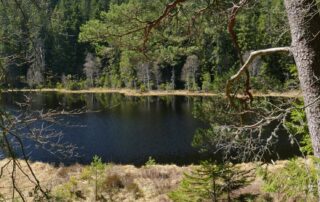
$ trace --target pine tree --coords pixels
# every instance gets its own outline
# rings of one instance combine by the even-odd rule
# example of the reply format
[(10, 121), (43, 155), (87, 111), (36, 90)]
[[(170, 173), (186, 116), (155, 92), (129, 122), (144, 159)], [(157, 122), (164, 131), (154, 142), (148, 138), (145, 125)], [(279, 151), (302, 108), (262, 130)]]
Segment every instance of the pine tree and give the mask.
[(214, 164), (210, 162), (206, 161), (202, 162), (200, 166), (189, 173), (185, 173), (184, 177), (178, 189), (170, 193), (169, 196), (173, 201), (182, 202), (186, 202), (203, 201), (210, 200), (215, 202), (223, 198), (227, 195), (227, 200), (230, 201), (232, 200), (231, 195), (232, 191), (236, 190), (247, 185), (252, 178), (252, 174), (250, 170), (248, 171), (244, 171), (237, 166), (230, 163), (220, 164)]

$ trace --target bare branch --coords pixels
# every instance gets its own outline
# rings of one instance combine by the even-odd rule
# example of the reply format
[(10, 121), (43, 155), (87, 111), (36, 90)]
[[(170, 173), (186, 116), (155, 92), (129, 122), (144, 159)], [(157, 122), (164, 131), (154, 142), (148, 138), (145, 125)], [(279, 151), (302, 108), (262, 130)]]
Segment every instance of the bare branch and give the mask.
[(233, 102), (231, 94), (231, 87), (234, 81), (239, 80), (242, 74), (246, 72), (255, 59), (256, 58), (259, 56), (267, 55), (277, 53), (289, 53), (291, 52), (291, 48), (289, 47), (276, 47), (278, 48), (273, 48), (260, 50), (251, 52), (250, 55), (247, 60), (237, 73), (230, 78), (227, 82), (226, 87), (226, 95), (229, 100), (231, 105), (233, 105)]

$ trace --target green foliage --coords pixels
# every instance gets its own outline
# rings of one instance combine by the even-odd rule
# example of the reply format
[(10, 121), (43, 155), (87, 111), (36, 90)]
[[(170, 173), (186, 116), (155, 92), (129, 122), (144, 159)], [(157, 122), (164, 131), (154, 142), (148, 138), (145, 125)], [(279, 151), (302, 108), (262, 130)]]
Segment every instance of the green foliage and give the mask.
[(57, 186), (53, 192), (53, 195), (56, 201), (68, 201), (76, 198), (75, 192), (77, 187), (78, 181), (73, 177), (72, 176), (68, 182), (58, 186), (58, 188)]
[(101, 158), (95, 155), (93, 158), (93, 160), (90, 165), (90, 169), (95, 173), (102, 174), (102, 173), (105, 169), (105, 167), (106, 167), (104, 163), (103, 164)]
[(289, 120), (284, 123), (284, 125), (288, 131), (292, 135), (299, 140), (300, 148), (301, 152), (307, 155), (311, 155), (313, 152), (313, 150), (310, 135), (309, 133), (307, 120), (304, 107), (303, 101), (300, 101), (293, 103), (294, 108), (292, 110), (290, 114)]
[(92, 161), (89, 167), (85, 167), (82, 171), (79, 178), (71, 177), (69, 181), (68, 182), (61, 185), (56, 188), (55, 189), (53, 193), (54, 196), (57, 201), (64, 201), (75, 200), (79, 198), (79, 197), (83, 197), (83, 194), (77, 193), (78, 183), (82, 180), (89, 181), (87, 182), (93, 183), (94, 187), (95, 195), (96, 199), (98, 194), (101, 190), (102, 186), (104, 182), (106, 165), (102, 161), (98, 156), (94, 156)]
[(169, 196), (172, 200), (177, 202), (181, 201), (185, 202), (202, 201), (213, 200), (211, 201), (226, 200), (231, 201), (231, 192), (245, 186), (252, 180), (252, 176), (250, 171), (244, 171), (238, 167), (230, 163), (222, 164), (218, 165), (206, 161), (202, 162), (200, 166), (189, 173), (185, 173), (184, 177), (178, 189), (170, 193)]
[(140, 92), (143, 93), (148, 91), (147, 87), (143, 84), (141, 84), (140, 87)]
[(259, 173), (263, 177), (264, 183), (263, 187), (264, 191), (271, 193), (275, 193), (282, 197), (282, 200), (285, 201), (289, 199), (293, 199), (296, 201), (315, 201), (317, 197), (317, 173), (316, 164), (315, 160), (310, 159), (306, 160), (298, 159), (293, 159), (288, 162), (281, 168), (277, 168), (276, 172), (272, 172), (265, 169), (261, 169)]
[(62, 84), (59, 83), (59, 81), (56, 85), (56, 86), (59, 90), (59, 88), (64, 88), (70, 90), (79, 90), (86, 89), (87, 87), (86, 81), (85, 80), (79, 81), (75, 79), (73, 79), (71, 75), (66, 75), (68, 76), (63, 76), (62, 79)]
[(95, 186), (95, 198), (97, 199), (99, 191), (103, 182), (104, 173), (106, 166), (102, 161), (100, 157), (96, 156), (94, 156), (90, 166), (91, 172), (92, 172), (94, 176), (93, 179)]
[[(136, 86), (136, 74), (139, 64), (149, 60), (165, 67), (177, 67), (177, 75), (183, 74), (181, 80), (186, 85), (177, 87), (192, 90), (198, 90), (197, 80), (189, 76), (193, 74), (186, 73), (178, 65), (185, 62), (185, 58), (195, 55), (199, 58), (203, 83), (202, 87), (205, 92), (211, 89), (220, 92), (224, 90), (225, 82), (238, 64), (237, 57), (230, 41), (230, 37), (226, 31), (227, 22), (211, 13), (198, 16), (193, 23), (193, 27), (186, 26), (197, 8), (201, 8), (206, 5), (206, 1), (188, 2), (180, 5), (176, 14), (172, 19), (165, 19), (163, 23), (154, 28), (147, 41), (144, 37), (144, 22), (154, 20), (161, 14), (161, 10), (167, 2), (158, 1), (148, 2), (141, 0), (130, 0), (123, 3), (110, 5), (110, 10), (101, 13), (98, 19), (91, 20), (82, 26), (79, 40), (91, 44), (99, 52), (107, 44), (120, 50), (120, 68), (118, 73), (124, 86), (131, 88)], [(239, 42), (244, 52), (260, 48), (289, 43), (289, 34), (283, 34), (279, 40), (279, 28), (286, 24), (286, 15), (281, 11), (285, 8), (282, 3), (274, 2), (269, 3), (259, 2), (243, 13), (239, 14), (236, 28), (239, 36)], [(272, 90), (279, 90), (283, 88), (282, 82), (284, 82), (287, 65), (293, 62), (287, 59), (279, 63), (277, 57), (262, 59), (265, 71), (260, 72), (267, 75), (253, 79), (253, 87), (263, 91)], [(227, 3), (217, 3), (213, 8), (217, 10), (229, 8)], [(164, 85), (171, 79), (169, 74), (162, 72), (164, 76)], [(213, 78), (213, 83), (211, 88), (211, 74)], [(179, 78), (174, 78), (174, 82), (179, 81)], [(141, 49), (147, 50), (142, 54)], [(269, 15), (273, 11), (276, 15)], [(162, 85), (158, 89), (164, 89)], [(170, 88), (175, 89), (176, 85)]]
[(150, 156), (149, 156), (148, 160), (145, 164), (146, 168), (147, 167), (153, 166), (157, 164), (155, 159)]
[(206, 92), (210, 91), (212, 88), (211, 80), (211, 76), (209, 72), (207, 72), (203, 74), (202, 77), (202, 90)]
[[(12, 55), (17, 55), (13, 61), (1, 60), (5, 77), (4, 87), (28, 85), (35, 88), (38, 84), (49, 84), (43, 87), (51, 87), (58, 82), (63, 74), (70, 75), (78, 81), (82, 81), (85, 75), (82, 71), (87, 53), (94, 53), (101, 66), (102, 74), (96, 77), (97, 81), (91, 78), (91, 85), (112, 88), (138, 88), (141, 82), (149, 88), (155, 88), (171, 90), (176, 89), (202, 90), (207, 91), (212, 90), (220, 92), (224, 89), (226, 80), (234, 70), (239, 68), (238, 57), (226, 28), (227, 24), (226, 16), (220, 16), (221, 11), (229, 9), (232, 1), (209, 1), (205, 0), (187, 1), (181, 4), (170, 13), (170, 17), (166, 18), (157, 26), (151, 32), (146, 41), (144, 30), (146, 23), (157, 19), (162, 13), (169, 0), (161, 1), (129, 0), (122, 1), (108, 0), (66, 0), (38, 2), (41, 9), (35, 7), (31, 0), (22, 1), (21, 6), (24, 14), (16, 15), (15, 2), (5, 0), (0, 6), (1, 15), (0, 38), (6, 38), (6, 43), (0, 44), (0, 55), (2, 59)], [(289, 33), (284, 31), (288, 25), (282, 1), (261, 1), (249, 5), (245, 11), (238, 14), (235, 30), (238, 35), (240, 47), (245, 55), (252, 50), (271, 47), (288, 45), (290, 41)], [(291, 89), (296, 87), (296, 81), (290, 69), (294, 61), (280, 55), (269, 57), (261, 58), (262, 63), (254, 67), (256, 73), (253, 74), (253, 88), (260, 90), (278, 90), (284, 87)], [(143, 63), (156, 63), (160, 68), (148, 74), (148, 85), (137, 75)], [(183, 66), (191, 56), (197, 56), (199, 65), (198, 71), (183, 73)], [(81, 85), (75, 82), (70, 84), (69, 89), (82, 89), (90, 84)], [(207, 10), (198, 15), (197, 11), (208, 6), (208, 2), (212, 3)], [(174, 68), (175, 76), (169, 71)], [(31, 63), (27, 58), (35, 58)], [(26, 54), (26, 58), (20, 57)], [(260, 72), (257, 78), (256, 72)]]
[[(137, 199), (143, 197), (143, 192), (130, 174), (123, 176), (113, 172), (108, 173), (106, 169), (108, 165), (102, 162), (101, 158), (95, 155), (90, 165), (83, 168), (81, 173), (79, 177), (71, 176), (69, 181), (58, 186), (54, 188), (53, 193), (53, 197), (55, 201), (77, 201), (82, 200), (109, 201), (116, 201), (115, 197), (119, 191), (126, 191), (133, 195)], [(91, 198), (92, 194), (88, 193), (93, 190), (94, 199)], [(83, 186), (85, 183), (85, 187)]]
[(59, 82), (56, 83), (56, 88), (59, 89), (63, 89), (63, 84), (62, 84)]
[(289, 65), (288, 68), (287, 68), (291, 76), (288, 80), (286, 80), (284, 85), (285, 89), (290, 89), (288, 90), (297, 89), (299, 88), (299, 86), (298, 71), (296, 65)]
[(279, 91), (288, 90), (283, 88), (283, 84), (277, 79), (267, 75), (263, 74), (260, 75), (255, 77), (252, 77), (251, 80), (251, 87), (256, 91), (266, 93), (270, 90), (273, 91)]
[(229, 70), (229, 71), (219, 75), (218, 73), (214, 74), (216, 75), (212, 83), (212, 90), (215, 92), (224, 92), (225, 90), (226, 83), (229, 78), (233, 75), (234, 75), (235, 71), (236, 70)]

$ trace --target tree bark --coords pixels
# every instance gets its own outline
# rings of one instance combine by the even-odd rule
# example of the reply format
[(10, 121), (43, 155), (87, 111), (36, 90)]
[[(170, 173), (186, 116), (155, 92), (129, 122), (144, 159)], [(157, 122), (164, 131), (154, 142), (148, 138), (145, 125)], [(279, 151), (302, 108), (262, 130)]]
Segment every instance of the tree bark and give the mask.
[[(284, 0), (289, 21), (292, 40), (291, 48), (298, 70), (298, 74), (306, 108), (306, 113), (308, 122), (308, 126), (312, 142), (315, 157), (320, 158), (320, 103), (318, 99), (320, 95), (320, 18), (319, 11), (314, 0)], [(318, 176), (318, 193), (320, 193), (320, 176)]]

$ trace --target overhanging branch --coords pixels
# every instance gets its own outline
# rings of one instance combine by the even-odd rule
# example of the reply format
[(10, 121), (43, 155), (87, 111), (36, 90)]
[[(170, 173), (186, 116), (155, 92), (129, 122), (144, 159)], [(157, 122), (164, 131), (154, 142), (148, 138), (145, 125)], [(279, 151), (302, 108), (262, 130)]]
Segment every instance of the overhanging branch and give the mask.
[[(237, 39), (237, 35), (235, 31), (234, 32), (234, 28), (236, 24), (236, 19), (237, 15), (239, 12), (250, 0), (240, 0), (238, 4), (238, 5), (233, 4), (235, 5), (231, 8), (231, 14), (228, 21), (228, 31), (231, 37), (235, 50), (236, 49), (239, 59), (241, 67), (242, 66), (244, 65), (244, 62), (240, 47)], [(253, 98), (253, 97), (251, 93), (250, 92), (250, 75), (248, 70), (245, 70), (246, 76), (245, 87), (245, 91), (244, 89), (245, 95), (247, 95), (249, 98), (251, 102)]]
[(227, 82), (226, 87), (226, 95), (232, 105), (233, 103), (233, 102), (231, 94), (231, 89), (233, 82), (240, 79), (241, 75), (247, 71), (255, 59), (259, 56), (267, 55), (275, 53), (288, 53), (292, 50), (291, 49), (290, 47), (278, 47), (276, 48), (272, 48), (255, 51), (251, 52), (250, 55), (246, 61), (237, 73), (230, 78)]
[(143, 50), (145, 50), (146, 46), (146, 42), (148, 41), (150, 33), (151, 33), (152, 29), (153, 29), (159, 25), (168, 15), (169, 17), (170, 12), (176, 8), (180, 3), (183, 3), (187, 1), (188, 0), (174, 0), (174, 1), (166, 5), (165, 9), (164, 10), (160, 16), (156, 19), (147, 23), (147, 26), (145, 27), (144, 34)]

